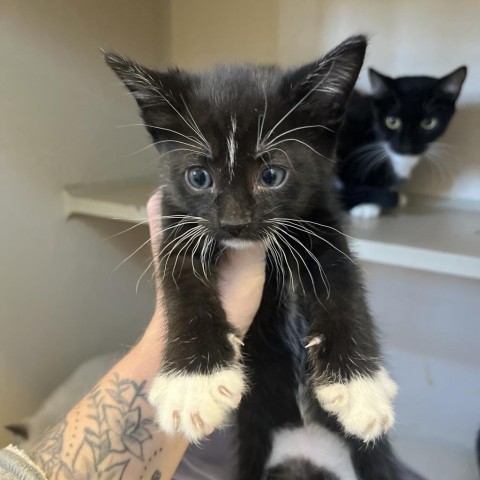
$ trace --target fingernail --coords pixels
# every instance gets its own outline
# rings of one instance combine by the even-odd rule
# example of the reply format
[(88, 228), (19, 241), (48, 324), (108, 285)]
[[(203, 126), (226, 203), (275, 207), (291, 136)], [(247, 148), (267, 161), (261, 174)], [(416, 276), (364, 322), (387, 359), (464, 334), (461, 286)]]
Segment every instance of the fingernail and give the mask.
[(180, 419), (179, 413), (176, 411), (174, 411), (173, 414), (173, 419), (174, 429), (177, 430), (179, 429)]
[(230, 398), (232, 397), (232, 393), (225, 387), (223, 386), (219, 386), (218, 389), (221, 394)]
[(194, 424), (197, 429), (198, 430), (203, 431), (204, 429), (204, 424), (202, 418), (197, 414), (192, 414), (192, 416), (191, 417)]

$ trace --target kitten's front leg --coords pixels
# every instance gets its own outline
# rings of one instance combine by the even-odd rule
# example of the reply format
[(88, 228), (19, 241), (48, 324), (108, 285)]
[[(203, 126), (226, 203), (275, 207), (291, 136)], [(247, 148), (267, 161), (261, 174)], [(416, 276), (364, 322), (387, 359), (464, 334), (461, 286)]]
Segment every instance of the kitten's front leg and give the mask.
[(218, 295), (215, 272), (210, 273), (208, 281), (197, 278), (202, 269), (197, 259), (188, 257), (183, 260), (181, 275), (177, 275), (179, 268), (167, 263), (163, 280), (163, 289), (165, 312), (168, 324), (167, 345), (162, 367), (152, 384), (148, 400), (157, 410), (156, 420), (160, 428), (165, 432), (172, 435), (180, 432), (190, 441), (197, 441), (210, 433), (225, 422), (230, 411), (237, 407), (245, 388), (245, 378), (240, 362), (240, 340), (233, 328), (228, 323)]
[[(331, 288), (330, 297), (321, 303), (312, 298), (308, 304), (308, 309), (311, 325), (307, 346), (312, 372), (311, 378), (317, 398), (324, 409), (337, 417), (346, 432), (354, 435), (368, 442), (387, 432), (394, 424), (394, 413), (392, 403), (398, 388), (382, 365), (380, 351), (374, 325), (366, 303), (364, 291), (356, 268), (343, 257), (331, 253), (320, 258)], [(344, 244), (342, 250), (348, 247)]]

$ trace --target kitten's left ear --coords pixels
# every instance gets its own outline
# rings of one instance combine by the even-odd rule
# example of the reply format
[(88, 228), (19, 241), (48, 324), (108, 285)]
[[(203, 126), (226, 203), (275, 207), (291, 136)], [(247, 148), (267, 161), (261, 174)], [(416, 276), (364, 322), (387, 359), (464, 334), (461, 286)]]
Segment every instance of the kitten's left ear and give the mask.
[(301, 102), (298, 106), (298, 112), (324, 116), (323, 122), (332, 128), (338, 125), (342, 118), (347, 101), (357, 80), (364, 59), (367, 43), (366, 36), (358, 35), (347, 39), (318, 61), (305, 65), (292, 72), (288, 72), (285, 79), (296, 102)]
[(448, 96), (453, 100), (456, 101), (461, 91), (462, 86), (467, 74), (467, 66), (462, 66), (457, 69), (449, 74), (439, 79), (437, 87), (442, 93)]
[(391, 87), (393, 79), (377, 71), (372, 68), (368, 68), (368, 72), (371, 89), (371, 94), (376, 98), (380, 98), (386, 95), (391, 91)]

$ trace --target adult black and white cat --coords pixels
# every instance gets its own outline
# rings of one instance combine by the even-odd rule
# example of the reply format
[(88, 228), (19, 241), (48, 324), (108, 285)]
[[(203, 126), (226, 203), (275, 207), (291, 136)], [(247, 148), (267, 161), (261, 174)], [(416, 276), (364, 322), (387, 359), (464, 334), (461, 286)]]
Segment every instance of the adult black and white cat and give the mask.
[[(394, 422), (392, 404), (397, 388), (382, 365), (380, 349), (358, 269), (352, 261), (340, 220), (340, 211), (333, 188), (335, 146), (345, 107), (363, 62), (366, 45), (364, 36), (352, 37), (316, 62), (286, 71), (273, 66), (224, 66), (199, 74), (174, 69), (163, 72), (154, 71), (115, 54), (106, 54), (106, 61), (122, 79), (138, 103), (143, 120), (168, 169), (168, 182), (163, 191), (162, 206), (164, 235), (160, 257), (165, 309), (168, 322), (168, 342), (164, 363), (150, 390), (149, 400), (157, 409), (157, 423), (166, 433), (181, 433), (194, 443), (228, 420), (229, 414), (238, 407), (239, 445), (238, 479), (260, 480), (270, 465), (269, 478), (277, 478), (271, 459), (275, 431), (320, 424), (334, 432), (351, 449), (356, 475), (362, 479), (396, 479), (397, 474), (388, 440), (384, 435)], [(216, 261), (227, 248), (244, 248), (255, 242), (263, 242), (267, 252), (267, 276), (261, 306), (244, 341), (227, 321), (216, 286), (217, 274)], [(318, 469), (315, 465), (299, 478), (338, 478), (338, 474)]]
[(390, 209), (402, 205), (407, 200), (398, 193), (398, 186), (410, 177), (411, 173), (423, 156), (428, 156), (429, 150), (446, 129), (455, 111), (455, 106), (468, 70), (463, 66), (443, 77), (411, 76), (391, 78), (370, 69), (369, 74), (372, 94), (366, 95), (355, 91), (347, 106), (344, 124), (340, 132), (337, 152), (338, 162), (337, 171), (343, 203), (353, 216), (366, 218), (378, 216), (382, 209)]

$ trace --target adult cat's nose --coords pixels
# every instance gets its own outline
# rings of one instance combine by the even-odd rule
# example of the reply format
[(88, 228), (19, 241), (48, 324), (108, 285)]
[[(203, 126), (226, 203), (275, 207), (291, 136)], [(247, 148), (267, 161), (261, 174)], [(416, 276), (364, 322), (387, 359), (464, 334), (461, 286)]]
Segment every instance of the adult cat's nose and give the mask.
[(239, 220), (237, 219), (225, 219), (220, 221), (220, 225), (223, 231), (233, 236), (238, 236), (242, 231), (248, 224), (248, 222)]

